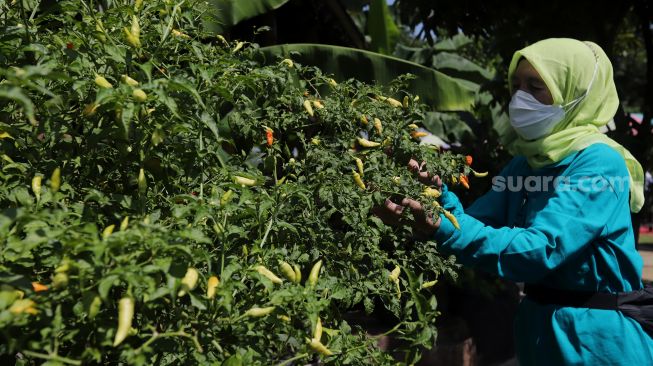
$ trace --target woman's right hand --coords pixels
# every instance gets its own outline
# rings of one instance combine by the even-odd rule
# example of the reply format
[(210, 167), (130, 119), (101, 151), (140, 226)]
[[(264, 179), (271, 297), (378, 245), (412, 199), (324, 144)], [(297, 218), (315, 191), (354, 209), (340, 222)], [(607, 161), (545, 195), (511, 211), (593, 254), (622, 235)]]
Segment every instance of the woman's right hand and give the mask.
[[(413, 228), (417, 234), (432, 237), (440, 226), (440, 217), (429, 217), (425, 209), (419, 201), (406, 197), (398, 204), (387, 198), (383, 206), (375, 208), (371, 211), (386, 224), (395, 226), (400, 224), (401, 216), (405, 208), (409, 208), (414, 218)], [(419, 163), (415, 160), (411, 159), (408, 164), (408, 169), (416, 174), (418, 180), (422, 183), (429, 186), (435, 186), (439, 189), (442, 189), (442, 180), (437, 176), (431, 175), (427, 172), (423, 170), (425, 163)]]

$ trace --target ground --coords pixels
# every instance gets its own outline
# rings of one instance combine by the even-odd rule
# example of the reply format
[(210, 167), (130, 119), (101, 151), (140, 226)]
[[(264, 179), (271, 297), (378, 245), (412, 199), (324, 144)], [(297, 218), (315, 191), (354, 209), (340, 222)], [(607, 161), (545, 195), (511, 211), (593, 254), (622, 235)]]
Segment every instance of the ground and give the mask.
[(653, 281), (653, 233), (650, 232), (646, 233), (640, 233), (639, 248), (639, 252), (642, 257), (644, 261), (644, 266), (643, 270), (642, 277), (645, 281)]

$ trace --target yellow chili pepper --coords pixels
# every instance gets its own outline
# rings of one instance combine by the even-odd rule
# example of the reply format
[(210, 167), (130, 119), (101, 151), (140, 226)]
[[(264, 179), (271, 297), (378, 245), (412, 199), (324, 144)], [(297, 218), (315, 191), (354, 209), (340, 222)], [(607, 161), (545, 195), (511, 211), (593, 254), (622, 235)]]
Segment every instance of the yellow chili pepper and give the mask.
[(294, 270), (291, 265), (284, 261), (280, 261), (279, 265), (279, 269), (284, 276), (290, 281), (294, 283), (296, 283), (296, 276)]
[(257, 318), (258, 317), (262, 317), (268, 315), (274, 311), (275, 308), (276, 307), (273, 306), (269, 307), (261, 308), (257, 307), (253, 307), (245, 312), (244, 315), (248, 317), (253, 317)]
[(232, 53), (235, 53), (241, 49), (242, 49), (245, 44), (244, 42), (238, 42), (236, 46), (232, 51)]
[(473, 170), (472, 171), (475, 177), (486, 177), (488, 174), (488, 172), (477, 172)]
[(192, 38), (188, 35), (176, 29), (172, 29), (171, 33), (175, 36), (181, 38), (185, 39), (189, 39)]
[(140, 38), (139, 37), (134, 35), (127, 27), (123, 27), (123, 32), (124, 34), (128, 44), (135, 48), (140, 48), (141, 46)]
[(300, 268), (296, 263), (293, 267), (293, 269), (295, 273), (295, 277), (296, 283), (300, 283), (302, 278), (302, 274)]
[(41, 184), (42, 180), (42, 176), (38, 175), (35, 175), (32, 180), (31, 185), (32, 190), (36, 198), (38, 202), (40, 199), (42, 188)]
[(114, 224), (108, 226), (103, 230), (102, 235), (102, 239), (106, 239), (113, 233), (115, 226)]
[(141, 89), (134, 89), (132, 93), (133, 98), (138, 102), (145, 102), (147, 99), (147, 94)]
[(323, 329), (320, 317), (318, 315), (315, 328), (314, 333), (313, 339), (317, 339), (319, 341), (321, 340)]
[(102, 301), (100, 297), (96, 295), (93, 299), (89, 305), (88, 312), (88, 318), (92, 320), (93, 319), (95, 318), (99, 311), (102, 304)]
[(393, 282), (398, 280), (401, 270), (400, 266), (397, 265), (392, 271), (389, 276), (389, 280)]
[(287, 65), (287, 67), (292, 68), (294, 67), (294, 64), (292, 60), (285, 58), (287, 59), (283, 59), (280, 63)]
[(229, 203), (233, 195), (233, 191), (231, 190), (229, 190), (225, 192), (220, 199), (220, 204), (221, 206), (225, 206), (228, 202)]
[(240, 176), (234, 176), (234, 179), (235, 183), (239, 184), (242, 186), (253, 186), (256, 184), (256, 180)]
[(100, 75), (96, 74), (94, 81), (95, 83), (98, 87), (108, 89), (113, 88), (112, 84), (104, 77)]
[(59, 190), (61, 182), (61, 171), (59, 167), (57, 167), (52, 173), (50, 179), (50, 188), (53, 193), (55, 193)]
[(119, 321), (113, 344), (114, 347), (118, 346), (127, 336), (131, 328), (134, 312), (134, 302), (132, 298), (128, 297), (125, 297), (119, 300), (119, 316), (118, 314)]
[(365, 191), (366, 187), (364, 183), (361, 178), (360, 174), (355, 171), (352, 170), (352, 174), (354, 179), (354, 181), (359, 188)]
[(329, 356), (333, 355), (333, 352), (331, 351), (318, 340), (316, 339), (308, 339), (309, 338), (306, 339), (309, 344), (309, 345), (314, 351), (319, 353), (325, 356)]
[(379, 118), (374, 118), (374, 126), (376, 130), (379, 134), (382, 134), (383, 129), (381, 121)]
[(448, 211), (446, 209), (444, 212), (445, 217), (450, 220), (456, 229), (460, 229), (460, 226), (455, 216)]
[(138, 38), (140, 37), (140, 28), (139, 19), (136, 15), (132, 15), (131, 29), (130, 30), (131, 34)]
[(221, 35), (217, 34), (219, 35), (216, 35), (216, 38), (222, 42), (226, 45), (228, 46), (229, 44), (227, 40)]
[(425, 197), (437, 198), (441, 196), (441, 192), (438, 190), (434, 188), (428, 187), (426, 187), (423, 192), (422, 195), (427, 196)]
[(424, 282), (421, 287), (423, 289), (429, 288), (437, 284), (438, 280), (434, 280), (432, 281)]
[(314, 264), (311, 270), (308, 278), (307, 283), (310, 287), (314, 287), (317, 283), (319, 275), (322, 265), (322, 260), (320, 260)]
[(138, 181), (138, 190), (140, 195), (144, 195), (147, 189), (147, 183), (145, 175), (144, 170), (143, 168), (140, 168), (137, 183)]
[(364, 166), (362, 160), (359, 158), (355, 158), (356, 165), (359, 173), (361, 177), (364, 176)]
[(10, 313), (15, 314), (20, 314), (25, 313), (33, 315), (37, 314), (38, 310), (36, 308), (36, 304), (33, 300), (29, 299), (20, 299), (13, 302), (9, 309)]
[(126, 84), (130, 86), (135, 87), (139, 85), (139, 82), (129, 76), (125, 74), (121, 75), (121, 81)]
[(387, 102), (389, 104), (394, 107), (399, 108), (403, 106), (402, 103), (397, 100), (393, 98), (381, 96), (378, 96), (377, 99)]
[(188, 292), (192, 290), (196, 287), (199, 277), (198, 271), (194, 267), (189, 267), (186, 272), (185, 276), (182, 278), (181, 283), (180, 289), (177, 295), (180, 297), (184, 296)]
[(303, 106), (306, 111), (309, 115), (311, 117), (315, 116), (314, 115), (314, 111), (312, 107), (311, 103), (309, 100), (305, 100), (303, 103)]
[(366, 139), (362, 138), (358, 137), (360, 138), (357, 138), (357, 142), (363, 147), (370, 148), (377, 147), (381, 145), (381, 143), (370, 141)]
[(125, 216), (120, 225), (120, 231), (124, 231), (128, 228), (129, 220), (129, 216)]
[(207, 293), (206, 295), (208, 299), (213, 299), (215, 296), (217, 288), (219, 284), (219, 280), (217, 276), (212, 276), (208, 279), (207, 284)]
[(60, 272), (62, 273), (57, 273), (53, 276), (52, 280), (52, 284), (55, 289), (62, 289), (66, 287), (68, 285), (69, 279), (68, 275), (64, 272)]
[(276, 284), (280, 284), (284, 281), (281, 279), (265, 267), (265, 266), (260, 265), (255, 267), (258, 273), (267, 278), (272, 282)]

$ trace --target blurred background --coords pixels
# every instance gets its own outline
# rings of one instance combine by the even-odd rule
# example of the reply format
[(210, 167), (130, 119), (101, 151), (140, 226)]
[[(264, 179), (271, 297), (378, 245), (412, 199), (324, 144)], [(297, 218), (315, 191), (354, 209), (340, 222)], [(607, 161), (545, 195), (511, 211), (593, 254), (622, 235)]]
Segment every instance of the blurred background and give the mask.
[[(386, 83), (405, 72), (419, 76), (409, 85), (432, 108), (424, 124), (431, 134), (431, 142), (473, 157), (475, 169), (496, 173), (511, 158), (500, 144), (501, 132), (495, 129), (496, 122), (506, 118), (506, 106), (510, 99), (506, 77), (508, 64), (514, 51), (541, 39), (553, 37), (568, 37), (595, 42), (603, 48), (611, 60), (621, 105), (606, 133), (631, 151), (647, 172), (647, 200), (643, 210), (632, 218), (636, 239), (645, 262), (644, 280), (653, 280), (653, 222), (650, 190), (653, 180), (648, 172), (652, 167), (653, 42), (652, 38), (653, 6), (645, 0), (605, 1), (558, 1), (535, 2), (486, 0), (251, 0), (211, 0), (218, 11), (212, 27), (226, 37), (259, 44), (271, 60), (289, 56), (297, 62), (318, 66), (338, 80), (354, 77), (364, 81)], [(512, 321), (521, 293), (517, 284), (506, 282), (485, 274), (466, 270), (457, 282), (442, 286), (437, 294), (443, 314), (439, 326), (438, 346), (422, 364), (471, 365), (516, 365), (512, 340)], [(466, 204), (488, 190), (491, 181), (476, 179), (469, 190), (458, 192)]]

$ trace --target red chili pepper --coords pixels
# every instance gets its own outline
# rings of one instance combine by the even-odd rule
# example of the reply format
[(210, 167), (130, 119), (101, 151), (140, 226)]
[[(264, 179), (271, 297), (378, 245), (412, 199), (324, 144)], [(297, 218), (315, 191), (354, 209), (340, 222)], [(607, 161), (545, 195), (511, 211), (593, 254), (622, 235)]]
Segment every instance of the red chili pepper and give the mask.
[(460, 183), (467, 189), (469, 189), (470, 188), (468, 178), (466, 175), (462, 174), (461, 173), (460, 179)]
[(66, 48), (70, 50), (74, 49), (74, 44), (72, 42), (68, 42), (66, 45)]
[(467, 165), (469, 166), (473, 165), (472, 164), (473, 159), (471, 155), (468, 155), (464, 158), (467, 160), (465, 160)]
[(267, 146), (270, 147), (272, 146), (274, 139), (273, 134), (273, 130), (269, 128), (267, 128), (266, 131), (266, 136)]

